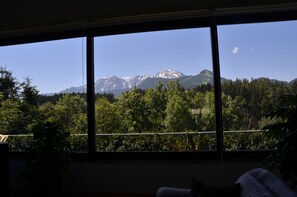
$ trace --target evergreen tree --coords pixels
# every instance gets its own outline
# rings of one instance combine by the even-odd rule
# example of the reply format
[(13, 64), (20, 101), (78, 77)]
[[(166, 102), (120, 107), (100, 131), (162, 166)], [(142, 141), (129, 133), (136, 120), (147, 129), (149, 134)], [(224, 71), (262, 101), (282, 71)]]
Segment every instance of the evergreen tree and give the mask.
[(0, 92), (2, 95), (4, 100), (10, 98), (17, 98), (18, 96), (18, 92), (19, 88), (18, 83), (15, 78), (14, 76), (13, 78), (12, 72), (7, 70), (5, 67), (0, 67)]
[(31, 85), (32, 79), (28, 77), (26, 77), (24, 82), (20, 84), (20, 85), (22, 89), (21, 94), (21, 98), (23, 102), (28, 104), (32, 106), (37, 106), (38, 102), (39, 93), (35, 86), (33, 86)]

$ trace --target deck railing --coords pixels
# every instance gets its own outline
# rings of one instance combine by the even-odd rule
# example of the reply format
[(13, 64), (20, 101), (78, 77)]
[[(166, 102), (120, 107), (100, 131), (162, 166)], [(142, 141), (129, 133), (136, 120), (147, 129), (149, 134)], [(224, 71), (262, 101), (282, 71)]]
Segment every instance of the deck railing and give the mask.
[[(96, 133), (96, 143), (97, 151), (189, 151), (212, 150), (216, 150), (216, 131), (204, 131), (196, 132), (191, 131), (187, 132), (161, 132), (163, 133), (155, 132), (133, 133)], [(236, 131), (224, 131), (224, 150), (248, 150), (267, 149), (277, 141), (267, 133), (269, 132), (258, 130), (238, 130)], [(11, 151), (26, 151), (33, 141), (33, 134), (20, 134), (18, 135), (0, 135), (0, 142), (9, 142)], [(71, 134), (70, 139), (69, 138), (73, 151), (87, 151), (87, 134)]]

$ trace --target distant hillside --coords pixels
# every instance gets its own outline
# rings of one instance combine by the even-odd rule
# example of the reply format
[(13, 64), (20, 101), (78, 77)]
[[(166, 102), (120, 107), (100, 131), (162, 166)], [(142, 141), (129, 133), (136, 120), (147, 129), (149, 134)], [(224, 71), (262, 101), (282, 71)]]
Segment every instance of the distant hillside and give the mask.
[[(87, 87), (86, 86), (82, 87), (84, 86), (81, 86), (77, 87), (71, 87), (59, 92), (60, 93), (82, 93), (87, 91)], [(48, 95), (52, 95), (55, 93), (52, 93)]]
[(259, 77), (261, 78), (254, 79), (254, 81), (269, 81), (273, 83), (282, 83), (288, 85), (289, 85), (289, 82), (277, 80), (278, 79), (271, 79), (263, 77)]
[(175, 79), (159, 78), (148, 78), (144, 80), (137, 86), (137, 87), (144, 90), (150, 88), (155, 88), (158, 83), (160, 82), (164, 85), (162, 86), (166, 86), (168, 82), (172, 80), (177, 80)]
[[(188, 76), (184, 75), (178, 78), (170, 79), (166, 78), (148, 78), (141, 82), (138, 86), (139, 88), (143, 89), (152, 88), (156, 87), (157, 83), (160, 82), (165, 86), (169, 81), (178, 79), (180, 84), (186, 89), (192, 89), (197, 86), (199, 85), (206, 84), (210, 83), (209, 84), (213, 85), (213, 72), (212, 72), (208, 70), (202, 70), (198, 75), (192, 76)], [(221, 81), (222, 83), (228, 79), (222, 78), (221, 77)]]
[[(180, 78), (180, 82), (182, 86), (186, 89), (192, 89), (197, 86), (200, 85), (205, 84), (209, 84), (213, 85), (214, 83), (214, 81), (213, 72), (212, 72), (208, 70), (202, 70), (198, 75), (192, 76), (185, 76)], [(221, 78), (221, 83), (225, 83), (223, 82), (227, 80), (228, 79), (223, 78)]]

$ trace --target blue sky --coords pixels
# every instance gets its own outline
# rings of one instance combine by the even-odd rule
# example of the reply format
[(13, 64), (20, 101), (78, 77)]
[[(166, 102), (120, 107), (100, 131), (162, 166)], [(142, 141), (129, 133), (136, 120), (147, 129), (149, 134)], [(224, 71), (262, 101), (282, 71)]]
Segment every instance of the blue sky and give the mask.
[[(146, 74), (153, 75), (160, 71), (167, 69), (174, 69), (188, 75), (195, 75), (204, 69), (212, 70), (212, 64), (209, 28), (201, 28), (197, 29), (190, 29), (116, 35), (95, 38), (95, 79), (115, 75), (121, 77), (131, 77)], [(288, 81), (297, 78), (297, 21), (285, 22), (218, 26), (221, 70), (221, 76), (229, 79), (266, 77)], [(4, 66), (9, 70), (13, 71), (14, 76), (21, 82), (27, 75), (33, 79), (33, 83), (41, 93), (49, 93), (58, 92), (69, 87), (82, 85), (85, 80), (85, 38), (80, 38), (55, 41), (0, 47), (0, 66)]]
[(234, 79), (235, 76), (239, 78), (252, 78), (265, 77), (287, 81), (297, 78), (297, 21), (293, 21), (289, 22), (262, 23), (256, 24), (234, 25), (222, 26), (218, 28), (219, 35), (221, 74), (223, 77)]
[[(96, 65), (95, 70), (96, 74), (96, 78), (114, 75), (128, 77), (132, 77), (138, 74), (141, 75), (148, 74), (152, 75), (156, 74), (160, 71), (167, 69), (173, 69), (189, 75), (198, 74), (203, 69), (212, 69), (211, 48), (209, 30), (208, 28), (201, 28), (199, 29), (195, 29), (177, 30), (141, 33), (113, 36), (98, 37), (95, 39), (96, 59), (95, 58)], [(104, 65), (110, 65), (107, 67)]]
[(52, 93), (57, 92), (72, 86), (78, 86), (82, 84), (82, 64), (86, 65), (83, 60), (85, 56), (83, 53), (83, 42), (82, 37), (78, 39), (71, 39), (47, 42), (43, 42), (31, 44), (26, 44), (10, 46), (0, 47), (0, 66), (5, 67), (12, 72), (18, 81), (23, 81), (24, 78), (28, 76), (32, 79), (32, 84), (36, 86), (41, 93)]

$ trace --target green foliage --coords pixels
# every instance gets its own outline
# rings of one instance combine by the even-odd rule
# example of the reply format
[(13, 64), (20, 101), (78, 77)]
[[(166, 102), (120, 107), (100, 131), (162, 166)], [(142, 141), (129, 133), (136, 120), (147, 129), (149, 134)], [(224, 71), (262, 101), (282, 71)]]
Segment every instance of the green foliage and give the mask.
[(187, 101), (183, 99), (183, 97), (177, 94), (174, 94), (168, 98), (168, 102), (167, 103), (165, 113), (166, 111), (166, 116), (164, 122), (165, 122), (165, 126), (168, 132), (180, 132), (186, 130), (184, 129), (189, 129), (190, 125), (191, 116)]
[(11, 71), (6, 70), (6, 68), (0, 67), (0, 102), (0, 106), (2, 113), (0, 116), (0, 125), (2, 133), (9, 134), (30, 133), (32, 125), (39, 121), (39, 115), (38, 108), (37, 104), (38, 92), (35, 87), (31, 85), (31, 79), (26, 78), (24, 82), (22, 83), (17, 82), (13, 76)]
[(274, 147), (273, 145), (274, 151), (266, 161), (273, 167), (277, 167), (280, 171), (285, 179), (292, 183), (297, 188), (297, 135), (297, 122), (296, 124), (297, 116), (297, 94), (290, 94), (286, 95), (282, 95), (280, 98), (281, 101), (279, 105), (268, 113), (268, 118), (278, 118), (282, 119), (282, 122), (272, 124), (267, 126), (262, 129), (268, 130), (272, 136), (278, 138), (278, 143), (276, 143)]
[(236, 127), (239, 117), (238, 118), (241, 109), (235, 105), (235, 104), (231, 97), (224, 94), (222, 94), (222, 110), (223, 126), (223, 130), (226, 131), (237, 129), (240, 129)]
[[(97, 151), (109, 151), (113, 152), (118, 151), (188, 151), (216, 150), (216, 137), (215, 133), (210, 134), (208, 133), (188, 132), (186, 131), (175, 135), (168, 134), (166, 135), (158, 133), (150, 133), (147, 135), (142, 136), (137, 134), (129, 133), (125, 135), (116, 134), (112, 135), (98, 135), (96, 141)], [(276, 143), (276, 139), (264, 132), (229, 132), (224, 134), (224, 150), (228, 151), (235, 150), (260, 150), (269, 148)], [(32, 136), (28, 135), (19, 135), (17, 136), (9, 136), (6, 142), (9, 142), (11, 151), (21, 151), (28, 150), (28, 148), (32, 143)], [(74, 134), (68, 137), (72, 152), (79, 152), (88, 150), (87, 134)]]
[(143, 97), (144, 93), (143, 91), (139, 89), (134, 88), (128, 92), (122, 94), (119, 98), (117, 103), (122, 121), (123, 128), (124, 132), (139, 132), (139, 133), (147, 131), (151, 128), (151, 124), (148, 117), (150, 113), (146, 104)]
[(165, 127), (167, 132), (179, 132), (184, 131), (191, 128), (191, 119), (190, 102), (187, 97), (185, 91), (179, 83), (178, 80), (174, 80), (176, 81), (171, 81), (167, 84), (166, 89), (166, 94), (167, 102), (165, 111), (166, 115), (164, 121)]
[(15, 134), (19, 132), (19, 119), (21, 119), (20, 103), (18, 100), (14, 99), (8, 99), (4, 100), (2, 96), (0, 94), (0, 128), (1, 134)]
[(277, 82), (264, 78), (259, 79), (251, 80), (244, 79), (242, 80), (238, 79), (234, 81), (225, 81), (222, 87), (222, 92), (226, 95), (230, 96), (234, 103), (236, 107), (240, 109), (241, 112), (237, 113), (238, 119), (239, 120), (235, 129), (256, 130), (261, 128), (258, 123), (263, 117), (267, 114), (268, 110), (278, 105), (279, 100), (277, 95), (288, 93), (291, 91), (289, 86), (286, 84)]
[(29, 149), (30, 158), (29, 158), (28, 165), (23, 173), (23, 177), (27, 180), (28, 185), (28, 191), (30, 196), (54, 196), (60, 194), (62, 187), (62, 177), (64, 174), (68, 174), (67, 167), (71, 161), (69, 153), (71, 153), (71, 148), (70, 144), (68, 140), (70, 134), (61, 130), (58, 126), (51, 123), (44, 124), (38, 124), (33, 128), (34, 132), (33, 142)]
[(32, 81), (28, 76), (23, 83), (22, 82), (20, 86), (22, 89), (21, 94), (21, 98), (23, 102), (29, 105), (36, 106), (37, 106), (38, 102), (39, 93), (35, 86), (33, 86), (31, 85)]
[[(45, 103), (49, 102), (55, 105), (59, 99), (60, 100), (64, 95), (68, 94), (71, 95), (78, 95), (86, 100), (87, 96), (86, 93), (58, 93), (60, 94), (46, 95), (38, 95), (38, 104), (41, 105)], [(105, 93), (101, 94), (100, 93), (96, 93), (95, 96), (95, 100), (102, 98), (105, 98), (112, 103), (115, 102), (115, 98), (113, 94), (109, 93)]]
[(211, 150), (215, 150), (215, 135), (207, 134), (203, 134), (195, 132), (190, 133), (186, 132), (184, 134), (172, 135), (167, 135), (155, 133), (148, 133), (144, 135), (117, 135), (101, 136), (97, 138), (97, 151), (106, 151), (110, 152), (119, 151), (158, 151), (190, 151)]
[(164, 128), (164, 123), (166, 104), (166, 100), (164, 92), (162, 90), (162, 84), (158, 84), (156, 88), (154, 89), (147, 89), (144, 96), (144, 102), (145, 102), (149, 112), (148, 114), (148, 118), (150, 122), (151, 126), (150, 131), (155, 132), (162, 131)]
[[(189, 134), (216, 130), (215, 115), (214, 87), (209, 83), (185, 90), (181, 84), (189, 84), (198, 79), (194, 77), (188, 78), (184, 77), (179, 80), (169, 80), (164, 83), (156, 81), (156, 86), (145, 90), (134, 88), (120, 95), (117, 99), (111, 94), (96, 94), (95, 112), (96, 128), (96, 134), (115, 134), (110, 136), (106, 135), (97, 136), (98, 150), (116, 151), (135, 150), (149, 151), (196, 150), (216, 149), (215, 135)], [(0, 128), (1, 134), (32, 134), (36, 125), (43, 124), (47, 122), (58, 125), (65, 132), (70, 133), (71, 148), (76, 151), (87, 151), (87, 112), (86, 94), (82, 93), (64, 94), (57, 94), (49, 96), (39, 95), (36, 87), (32, 86), (31, 79), (27, 78), (21, 83), (14, 78), (11, 71), (0, 67)], [(240, 79), (233, 81), (224, 80), (222, 87), (222, 114), (224, 131), (235, 131), (258, 130), (268, 123), (280, 123), (282, 116), (276, 116), (272, 119), (265, 117), (269, 109), (275, 108), (280, 102), (277, 96), (284, 93), (296, 92), (296, 81), (290, 84), (282, 83), (263, 78), (254, 80)], [(227, 132), (224, 136), (224, 145), (226, 150), (250, 150), (268, 148), (280, 134), (268, 137), (261, 132), (233, 132), (232, 134)], [(10, 141), (12, 150), (18, 150), (25, 149), (30, 140), (23, 136), (18, 137), (7, 137)], [(156, 135), (160, 133), (168, 133), (181, 131), (180, 135)], [(211, 75), (207, 72), (200, 73), (209, 79)], [(153, 135), (138, 136), (139, 133), (149, 133)], [(128, 136), (121, 136), (117, 134), (133, 134)]]
[(7, 70), (6, 68), (2, 67), (0, 67), (0, 92), (2, 95), (4, 100), (8, 99), (9, 98), (17, 98), (18, 94), (18, 92), (19, 88), (18, 83), (15, 78), (14, 76), (13, 78), (12, 72)]
[(71, 148), (72, 152), (87, 152), (88, 150), (88, 138), (87, 134), (73, 134), (69, 136), (69, 141)]
[(250, 132), (247, 131), (243, 132), (232, 132), (224, 133), (224, 150), (230, 151), (235, 150), (257, 150), (270, 149), (270, 147), (276, 143), (276, 139), (271, 136), (266, 132)]
[(71, 133), (87, 133), (87, 123), (86, 110), (87, 106), (86, 102), (83, 98), (78, 95), (76, 95), (64, 94), (62, 98), (58, 100), (57, 104), (54, 106), (53, 113), (55, 120), (61, 127), (64, 131)]
[(21, 135), (7, 136), (7, 141), (5, 141), (9, 143), (9, 150), (12, 151), (25, 151), (29, 150), (29, 149), (33, 142), (33, 135), (25, 134), (26, 135)]
[(122, 131), (120, 131), (121, 125), (121, 121), (119, 111), (117, 110), (117, 106), (114, 104), (109, 102), (106, 98), (102, 97), (96, 101), (95, 108), (96, 131), (96, 133), (118, 133)]
[(181, 96), (185, 96), (184, 95), (185, 90), (184, 89), (181, 85), (178, 80), (172, 80), (174, 81), (170, 81), (166, 86), (165, 90), (167, 97), (167, 98), (173, 95), (176, 95), (177, 94)]
[(56, 118), (55, 117), (54, 111), (55, 105), (50, 102), (46, 102), (48, 103), (45, 103), (39, 106), (39, 110), (41, 115), (42, 115), (42, 119), (46, 122), (51, 122), (51, 123), (55, 122)]

